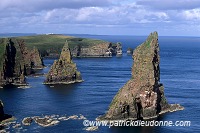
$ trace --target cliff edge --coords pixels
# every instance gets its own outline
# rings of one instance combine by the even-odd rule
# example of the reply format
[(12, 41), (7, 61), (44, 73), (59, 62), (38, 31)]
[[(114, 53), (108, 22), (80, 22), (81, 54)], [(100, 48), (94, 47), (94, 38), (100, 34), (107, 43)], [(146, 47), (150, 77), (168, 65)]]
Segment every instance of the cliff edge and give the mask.
[(167, 112), (171, 112), (179, 110), (183, 110), (184, 108), (178, 104), (169, 104), (164, 94), (164, 87), (162, 83), (160, 83), (160, 60), (159, 49), (158, 36), (157, 32), (155, 32), (150, 34), (145, 42), (140, 45), (134, 50), (133, 54), (133, 58), (134, 62), (132, 68), (132, 76), (130, 80), (121, 88), (112, 101), (110, 105), (109, 109), (105, 115), (99, 117), (98, 119), (102, 120), (106, 119), (107, 120), (111, 120), (132, 119), (134, 120), (139, 119), (149, 119), (157, 117), (160, 114)]
[(68, 84), (78, 82), (82, 82), (82, 80), (80, 72), (78, 71), (75, 63), (73, 63), (70, 50), (68, 44), (67, 40), (66, 42), (63, 48), (62, 47), (62, 52), (61, 52), (59, 60), (55, 60), (50, 70), (47, 75), (46, 80), (45, 79), (44, 84)]

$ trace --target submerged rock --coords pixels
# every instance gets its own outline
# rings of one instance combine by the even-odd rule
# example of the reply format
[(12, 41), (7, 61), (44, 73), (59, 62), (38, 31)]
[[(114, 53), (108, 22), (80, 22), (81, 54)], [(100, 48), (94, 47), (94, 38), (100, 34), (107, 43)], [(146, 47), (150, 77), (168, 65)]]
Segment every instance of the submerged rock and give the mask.
[(55, 120), (53, 119), (49, 117), (50, 118), (43, 117), (45, 118), (35, 117), (33, 119), (35, 122), (36, 123), (41, 126), (46, 127), (56, 125), (61, 121)]
[(93, 126), (85, 128), (86, 131), (97, 131), (98, 130), (98, 126)]
[(86, 120), (87, 118), (81, 114), (80, 113), (80, 117), (77, 119), (82, 120)]
[(22, 125), (18, 123), (12, 126), (14, 128), (20, 128), (21, 126)]
[(78, 119), (78, 115), (71, 115), (73, 116), (69, 116), (68, 119), (73, 119), (74, 120)]
[(99, 121), (105, 119), (109, 120), (128, 119), (148, 119), (156, 117), (160, 114), (167, 112), (170, 112), (185, 109), (178, 104), (169, 105), (164, 94), (164, 87), (162, 83), (160, 83), (160, 58), (159, 51), (158, 36), (157, 32), (155, 32), (150, 34), (146, 41), (135, 49), (133, 54), (133, 58), (134, 62), (132, 68), (132, 76), (130, 80), (121, 88), (114, 98), (111, 103), (108, 111), (105, 115), (98, 118)]
[(32, 86), (25, 85), (24, 86), (20, 86), (16, 88), (27, 89), (31, 87)]
[(59, 60), (54, 61), (54, 62), (50, 70), (47, 75), (46, 80), (45, 79), (44, 84), (69, 84), (77, 82), (82, 82), (82, 78), (80, 72), (78, 71), (75, 63), (73, 63), (70, 50), (69, 49), (68, 43), (67, 40), (62, 50)]
[(27, 117), (23, 119), (22, 122), (23, 125), (27, 126), (32, 125), (30, 124), (34, 121), (33, 120), (31, 117)]

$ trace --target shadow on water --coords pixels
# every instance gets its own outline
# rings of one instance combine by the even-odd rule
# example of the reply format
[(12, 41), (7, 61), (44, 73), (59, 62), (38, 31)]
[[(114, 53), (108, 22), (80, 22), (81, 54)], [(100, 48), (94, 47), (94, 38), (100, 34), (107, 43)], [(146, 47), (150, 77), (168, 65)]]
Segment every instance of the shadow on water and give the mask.
[(0, 98), (2, 99), (6, 96), (10, 97), (11, 98), (17, 97), (18, 95), (19, 94), (24, 91), (24, 90), (17, 87), (18, 86), (11, 85), (7, 85), (2, 88), (0, 88)]
[(46, 89), (47, 88), (50, 92), (51, 90), (54, 94), (54, 92), (58, 94), (65, 95), (66, 96), (67, 95), (71, 95), (72, 91), (73, 92), (78, 88), (79, 84), (80, 83), (75, 83), (75, 84), (61, 85), (44, 85)]

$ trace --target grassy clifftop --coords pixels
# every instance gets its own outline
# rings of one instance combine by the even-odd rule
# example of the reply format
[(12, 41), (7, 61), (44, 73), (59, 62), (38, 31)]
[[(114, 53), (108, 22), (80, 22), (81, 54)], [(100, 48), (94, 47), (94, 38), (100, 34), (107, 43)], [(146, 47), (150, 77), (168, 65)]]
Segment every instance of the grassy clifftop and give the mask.
[(70, 49), (74, 49), (77, 46), (85, 47), (89, 47), (100, 43), (104, 43), (106, 41), (92, 39), (82, 38), (80, 38), (69, 36), (58, 34), (50, 34), (48, 35), (40, 35), (30, 36), (18, 37), (14, 37), (14, 39), (20, 40), (24, 40), (27, 46), (27, 47), (31, 48), (36, 47), (39, 49), (42, 54), (43, 55), (44, 55), (48, 52), (53, 53), (60, 53), (60, 52), (62, 48), (65, 43), (66, 39), (68, 41)]
[(6, 39), (0, 39), (0, 69), (4, 68), (3, 67), (4, 56), (6, 49), (6, 43), (7, 45)]

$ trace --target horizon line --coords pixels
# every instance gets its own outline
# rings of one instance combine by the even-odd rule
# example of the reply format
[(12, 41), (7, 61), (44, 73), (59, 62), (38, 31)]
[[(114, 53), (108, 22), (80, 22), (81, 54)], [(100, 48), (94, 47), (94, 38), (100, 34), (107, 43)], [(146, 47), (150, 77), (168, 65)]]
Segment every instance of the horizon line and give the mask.
[[(35, 35), (33, 34), (38, 35), (46, 35), (44, 34), (49, 35), (47, 34), (52, 35), (57, 35), (55, 34), (60, 35), (82, 35), (97, 36), (147, 36), (150, 34), (144, 35), (138, 35), (124, 34), (123, 35), (117, 34), (118, 35), (112, 34), (91, 34), (83, 33), (85, 34), (81, 33), (11, 33), (7, 32), (9, 33), (0, 33), (0, 35), (5, 34), (28, 34), (26, 35), (31, 34)], [(200, 37), (200, 36), (186, 35), (158, 35), (161, 37)], [(152, 33), (151, 31), (150, 33)]]

